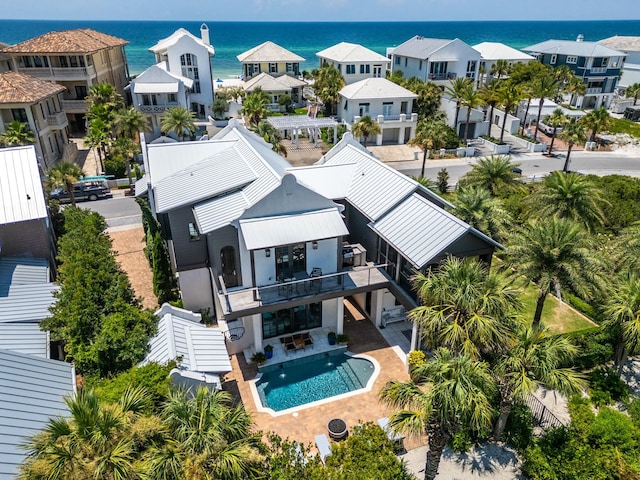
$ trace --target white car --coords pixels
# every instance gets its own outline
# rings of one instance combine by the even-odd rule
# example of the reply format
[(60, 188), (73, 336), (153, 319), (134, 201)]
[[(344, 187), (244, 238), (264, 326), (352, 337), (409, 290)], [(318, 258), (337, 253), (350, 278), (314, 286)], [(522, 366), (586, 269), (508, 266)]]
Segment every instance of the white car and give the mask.
[[(549, 126), (545, 124), (541, 121), (538, 125), (538, 131), (540, 131), (550, 136), (553, 135), (553, 127)], [(561, 127), (556, 127), (555, 131), (556, 135), (562, 131), (564, 129)]]

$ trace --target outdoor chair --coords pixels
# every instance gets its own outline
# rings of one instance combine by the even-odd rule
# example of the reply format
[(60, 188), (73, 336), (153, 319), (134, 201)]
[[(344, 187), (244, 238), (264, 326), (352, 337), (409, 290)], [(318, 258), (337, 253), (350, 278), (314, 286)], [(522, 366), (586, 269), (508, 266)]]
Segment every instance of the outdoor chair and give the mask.
[(304, 341), (305, 346), (311, 346), (312, 349), (314, 344), (313, 339), (309, 332), (306, 332), (302, 334), (302, 337)]
[(331, 453), (331, 447), (328, 439), (325, 434), (315, 435), (315, 443), (318, 450), (318, 453), (323, 464), (324, 464), (326, 459)]
[(314, 267), (310, 275), (311, 281), (311, 287), (312, 289), (314, 286), (318, 286), (320, 290), (322, 287), (322, 269), (318, 267)]
[(403, 450), (403, 443), (404, 435), (394, 433), (389, 424), (389, 417), (384, 417), (377, 420), (378, 424), (386, 434), (388, 439), (395, 444), (399, 451)]

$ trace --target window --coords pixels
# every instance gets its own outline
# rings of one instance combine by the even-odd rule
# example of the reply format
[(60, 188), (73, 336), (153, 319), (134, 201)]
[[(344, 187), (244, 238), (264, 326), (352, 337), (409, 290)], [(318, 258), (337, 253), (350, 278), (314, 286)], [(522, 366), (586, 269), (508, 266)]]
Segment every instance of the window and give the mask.
[(577, 62), (577, 56), (567, 56), (566, 59), (566, 63), (569, 64), (576, 64)]
[(609, 62), (609, 58), (607, 57), (603, 58), (602, 57), (601, 63), (601, 67), (607, 67)]
[(355, 74), (355, 65), (351, 64), (347, 65), (346, 66), (346, 75)]
[(477, 63), (474, 59), (474, 61), (468, 61), (467, 66), (466, 77), (469, 78), (474, 79), (476, 70)]
[(361, 65), (360, 66), (360, 74), (369, 74), (370, 72), (370, 65), (368, 64), (363, 64)]
[(552, 54), (550, 58), (550, 64), (556, 64), (557, 59), (557, 55), (556, 54)]
[(421, 59), (419, 62), (419, 70), (422, 70), (423, 62)]
[(36, 67), (48, 67), (48, 57), (35, 56), (33, 58), (35, 68)]
[(405, 59), (404, 66), (407, 67), (408, 63), (408, 57), (405, 57)]
[(322, 326), (322, 302), (304, 305), (300, 305), (292, 308), (287, 308), (272, 312), (262, 313), (262, 324), (263, 338), (270, 338), (279, 336), (304, 330), (308, 330)]
[(12, 108), (11, 111), (13, 119), (18, 121), (22, 123), (27, 123), (28, 121), (26, 110), (22, 108)]
[(68, 58), (65, 56), (58, 56), (60, 67), (65, 68), (69, 67), (68, 66)]
[(169, 94), (168, 95), (168, 102), (171, 103), (177, 103), (177, 96), (175, 93), (171, 93)]
[(401, 63), (401, 58), (400, 56), (396, 56), (395, 59), (395, 63), (396, 65), (400, 65)]
[(85, 99), (87, 96), (87, 87), (83, 85), (81, 86), (75, 86), (76, 98), (77, 99)]
[(369, 111), (370, 104), (368, 103), (362, 103), (360, 104), (359, 105), (359, 114), (360, 116), (364, 116), (368, 115)]
[(337, 64), (337, 70), (340, 72), (338, 73), (342, 73), (341, 64)]
[(182, 75), (195, 81), (191, 90), (195, 93), (201, 93), (201, 89), (199, 79), (199, 75), (197, 63), (197, 58), (195, 54), (187, 53), (180, 56), (181, 67), (182, 71)]
[(32, 57), (28, 56), (22, 56), (22, 62), (24, 66), (24, 67), (28, 68), (32, 67)]
[(269, 63), (269, 73), (278, 73), (278, 64), (276, 63)]
[(197, 226), (193, 223), (189, 223), (188, 226), (190, 241), (195, 241), (200, 240), (200, 234), (197, 229)]
[(45, 118), (46, 118), (44, 110), (42, 103), (40, 103), (40, 108), (43, 120)]
[(277, 247), (275, 248), (276, 278), (280, 279), (292, 275), (297, 272), (306, 271), (306, 243), (299, 243), (299, 244)]
[(391, 115), (392, 113), (393, 102), (385, 102), (383, 103), (382, 112), (385, 117), (386, 117)]
[(405, 114), (407, 113), (408, 103), (407, 101), (402, 101), (401, 104), (401, 114)]
[(77, 68), (78, 66), (78, 57), (74, 55), (73, 55), (69, 57), (70, 61), (70, 66), (74, 68)]
[(295, 64), (293, 63), (286, 63), (286, 72), (289, 73), (294, 73), (295, 75), (296, 71)]

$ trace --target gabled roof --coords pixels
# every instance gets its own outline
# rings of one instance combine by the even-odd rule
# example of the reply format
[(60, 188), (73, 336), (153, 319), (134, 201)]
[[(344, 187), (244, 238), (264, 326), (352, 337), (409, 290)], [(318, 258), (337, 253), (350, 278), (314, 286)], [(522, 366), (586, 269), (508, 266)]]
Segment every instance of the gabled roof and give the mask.
[(0, 225), (43, 218), (48, 218), (35, 149), (33, 145), (0, 149)]
[(606, 57), (625, 56), (624, 52), (618, 51), (595, 42), (560, 40), (554, 40), (552, 39), (523, 48), (522, 50), (526, 52), (551, 54), (572, 55), (580, 57)]
[(158, 333), (151, 338), (149, 345), (149, 351), (142, 364), (153, 362), (165, 364), (172, 360), (180, 359), (180, 368), (191, 372), (214, 373), (230, 372), (232, 369), (225, 343), (224, 334), (219, 328), (211, 328), (200, 323), (201, 315), (165, 303), (155, 314), (158, 318)]
[(76, 390), (74, 365), (64, 362), (45, 359), (6, 350), (0, 350), (0, 420), (0, 478), (15, 478), (18, 472), (18, 467), (25, 459), (27, 452), (20, 447), (31, 436), (42, 430), (51, 418), (68, 415), (69, 411), (64, 401), (65, 397), (74, 394)]
[(92, 53), (107, 48), (123, 46), (129, 43), (128, 41), (90, 29), (79, 29), (75, 30), (55, 31), (25, 41), (10, 47), (3, 49), (4, 52), (15, 53), (53, 53)]
[(288, 75), (284, 75), (279, 77), (274, 77), (263, 71), (262, 73), (245, 82), (243, 88), (246, 92), (250, 92), (259, 87), (266, 92), (281, 91), (290, 91), (294, 88), (306, 85), (306, 82), (297, 79)]
[(465, 43), (458, 39), (448, 40), (450, 39), (444, 39), (428, 38), (417, 35), (393, 49), (392, 54), (396, 55), (425, 60), (428, 59), (445, 47), (454, 43), (459, 43), (470, 49), (473, 49)]
[(47, 359), (50, 357), (49, 344), (49, 332), (40, 330), (39, 324), (29, 323), (0, 323), (0, 344), (3, 349), (14, 351)]
[(482, 42), (472, 47), (480, 53), (483, 60), (498, 60), (521, 61), (530, 61), (535, 58), (521, 51), (499, 42)]
[(625, 52), (640, 52), (640, 36), (619, 36), (618, 35), (600, 40), (597, 43), (613, 49)]
[(191, 39), (198, 44), (206, 48), (211, 55), (214, 55), (215, 53), (213, 46), (204, 43), (202, 39), (192, 34), (184, 28), (180, 28), (169, 36), (161, 40), (149, 49), (152, 53), (160, 53), (166, 51), (170, 47), (176, 44), (181, 38), (186, 37)]
[(16, 285), (0, 285), (0, 323), (13, 323), (17, 322), (32, 323), (38, 323), (51, 315), (49, 309), (55, 303), (54, 292), (58, 291), (60, 287), (52, 283), (42, 283), (40, 284)]
[(0, 104), (12, 104), (16, 103), (33, 104), (37, 103), (45, 99), (58, 94), (66, 90), (64, 86), (21, 73), (13, 71), (0, 73)]
[(384, 78), (367, 78), (351, 84), (347, 85), (340, 90), (339, 94), (349, 100), (378, 99), (416, 98), (418, 95), (399, 85)]
[(341, 42), (315, 54), (321, 58), (343, 63), (349, 62), (368, 63), (376, 62), (381, 63), (388, 63), (391, 61), (386, 57), (361, 45), (345, 42)]
[(179, 90), (179, 82), (183, 83), (187, 88), (191, 88), (193, 84), (193, 80), (167, 71), (166, 66), (166, 62), (161, 62), (148, 68), (131, 81), (132, 88), (132, 92), (137, 94), (154, 93), (177, 93)]
[(305, 59), (294, 53), (270, 41), (267, 41), (242, 53), (237, 56), (238, 60), (243, 63), (278, 62), (288, 62), (293, 63), (306, 61)]
[(15, 256), (15, 257), (0, 256), (0, 285), (24, 285), (49, 283), (50, 279), (50, 270), (48, 260), (39, 258)]
[(331, 165), (316, 165), (299, 167), (290, 169), (290, 171), (300, 183), (310, 188), (327, 198), (336, 199), (343, 199), (347, 197), (349, 187), (357, 167), (357, 162), (352, 163)]

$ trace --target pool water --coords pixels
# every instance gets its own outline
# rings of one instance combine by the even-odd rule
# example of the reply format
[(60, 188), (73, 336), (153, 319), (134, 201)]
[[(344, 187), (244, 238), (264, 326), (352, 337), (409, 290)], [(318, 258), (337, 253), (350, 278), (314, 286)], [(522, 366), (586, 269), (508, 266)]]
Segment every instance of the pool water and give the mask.
[(361, 358), (353, 358), (339, 351), (314, 355), (300, 359), (267, 367), (262, 370), (263, 375), (256, 383), (256, 387), (263, 406), (278, 412), (284, 410), (357, 390), (364, 388), (374, 372), (374, 366), (371, 361)]

